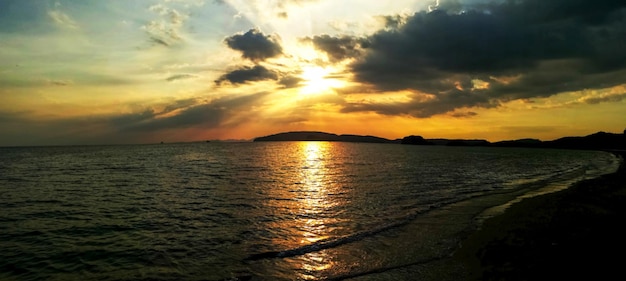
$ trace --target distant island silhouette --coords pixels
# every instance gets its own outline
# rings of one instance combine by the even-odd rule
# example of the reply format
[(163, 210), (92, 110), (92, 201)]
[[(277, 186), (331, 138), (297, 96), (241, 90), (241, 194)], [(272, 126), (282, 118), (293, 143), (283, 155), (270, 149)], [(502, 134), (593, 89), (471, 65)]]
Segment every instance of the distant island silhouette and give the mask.
[(254, 141), (256, 142), (267, 141), (326, 141), (349, 142), (381, 143), (393, 143), (394, 141), (380, 137), (370, 136), (352, 135), (348, 134), (340, 135), (329, 133), (324, 132), (308, 131), (298, 131), (294, 132), (287, 132), (261, 137), (255, 138)]
[(254, 138), (253, 142), (282, 141), (322, 141), (345, 142), (378, 143), (391, 143), (411, 145), (433, 145), (456, 146), (475, 146), (498, 147), (513, 147), (546, 148), (583, 149), (603, 149), (626, 150), (626, 130), (622, 134), (599, 132), (585, 136), (571, 136), (549, 141), (544, 141), (529, 138), (491, 142), (480, 139), (425, 139), (420, 136), (413, 135), (398, 139), (392, 140), (376, 136), (344, 134), (340, 135), (325, 132), (313, 131), (304, 131), (284, 132), (266, 136)]

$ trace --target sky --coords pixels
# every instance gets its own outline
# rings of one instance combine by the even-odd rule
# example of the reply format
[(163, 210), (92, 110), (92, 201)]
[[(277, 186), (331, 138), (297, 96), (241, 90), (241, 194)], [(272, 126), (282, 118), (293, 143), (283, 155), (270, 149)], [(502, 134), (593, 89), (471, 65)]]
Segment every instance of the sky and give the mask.
[(621, 133), (626, 127), (626, 0), (404, 0), (384, 1), (362, 0), (145, 0), (104, 1), (90, 0), (1, 0), (0, 5), (0, 146), (149, 143), (210, 140), (247, 139), (287, 131), (321, 131), (340, 134), (373, 135), (393, 139), (415, 134), (428, 138), (467, 138), (493, 141), (526, 138), (549, 140), (572, 135), (585, 135), (600, 131)]

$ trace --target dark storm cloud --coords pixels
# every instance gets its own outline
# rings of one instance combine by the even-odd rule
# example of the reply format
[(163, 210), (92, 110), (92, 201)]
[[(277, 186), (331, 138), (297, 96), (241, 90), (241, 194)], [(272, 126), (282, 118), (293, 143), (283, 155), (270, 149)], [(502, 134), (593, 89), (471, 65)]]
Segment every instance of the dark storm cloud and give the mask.
[(241, 51), (243, 57), (256, 62), (265, 60), (282, 54), (282, 48), (277, 38), (270, 35), (265, 35), (257, 29), (252, 29), (245, 33), (234, 35), (225, 39), (226, 45), (235, 50)]
[[(266, 80), (279, 80), (280, 73), (274, 70), (269, 69), (259, 63), (268, 59), (282, 54), (282, 48), (277, 37), (269, 35), (265, 35), (257, 29), (252, 29), (245, 33), (234, 35), (225, 39), (225, 43), (231, 48), (242, 52), (242, 57), (250, 60), (256, 64), (252, 67), (246, 66), (242, 66), (237, 69), (223, 75), (215, 81), (217, 85), (227, 82), (233, 84), (242, 84), (250, 82)], [(285, 80), (285, 83), (290, 82)]]
[(391, 15), (389, 16), (380, 16), (380, 18), (384, 21), (386, 29), (387, 28), (397, 28), (404, 24), (406, 20), (406, 17), (399, 15)]
[[(498, 74), (515, 73), (533, 68), (541, 60), (582, 56), (589, 49), (588, 42), (584, 42), (581, 30), (570, 26), (545, 27), (541, 26), (527, 26), (523, 23), (512, 21), (507, 15), (489, 14), (476, 11), (459, 14), (451, 14), (439, 10), (429, 13), (419, 13), (407, 19), (406, 23), (398, 29), (381, 31), (369, 38), (368, 55), (352, 66), (359, 79), (386, 88), (401, 88), (405, 86), (416, 86), (394, 79), (388, 79), (401, 74), (398, 78), (412, 80), (417, 77), (416, 83), (446, 77), (451, 73), (471, 73)], [(384, 77), (379, 76), (384, 73)]]
[(359, 47), (360, 49), (362, 42), (358, 39), (353, 37), (347, 36), (335, 37), (327, 35), (322, 35), (304, 39), (304, 41), (309, 41), (314, 45), (316, 49), (323, 51), (327, 54), (330, 60), (334, 62), (340, 61), (352, 57), (357, 57), (360, 53)]
[(275, 72), (263, 66), (259, 65), (255, 65), (254, 67), (247, 67), (245, 66), (241, 68), (222, 75), (219, 79), (215, 81), (217, 84), (221, 84), (225, 82), (229, 82), (233, 84), (241, 84), (253, 81), (270, 80), (274, 80), (278, 79), (278, 74)]
[[(554, 0), (550, 1), (540, 0), (525, 0), (521, 5), (516, 2), (520, 1), (508, 1), (499, 8), (509, 14), (515, 15), (520, 19), (529, 20), (535, 22), (544, 23), (560, 21), (574, 21), (589, 24), (595, 24), (605, 22), (611, 15), (611, 13), (625, 7), (626, 3), (620, 0)], [(520, 9), (518, 12), (512, 11)]]
[[(385, 28), (366, 38), (317, 37), (317, 41), (311, 39), (317, 48), (324, 51), (333, 59), (355, 58), (354, 62), (349, 66), (355, 80), (378, 90), (411, 90), (418, 93), (430, 94), (433, 98), (425, 101), (417, 94), (414, 101), (395, 105), (359, 104), (348, 105), (343, 111), (374, 111), (384, 114), (407, 114), (422, 117), (451, 112), (459, 108), (476, 106), (483, 107), (495, 106), (504, 101), (537, 97), (546, 97), (565, 91), (612, 87), (626, 82), (626, 1), (599, 0), (595, 1), (575, 0), (524, 0), (472, 4), (468, 1), (441, 1), (440, 6), (432, 12), (421, 12), (405, 18), (389, 17)], [(490, 84), (489, 89), (479, 89), (472, 86), (476, 78)], [(362, 52), (353, 52), (356, 42), (361, 42)], [(501, 77), (516, 77), (507, 80)]]

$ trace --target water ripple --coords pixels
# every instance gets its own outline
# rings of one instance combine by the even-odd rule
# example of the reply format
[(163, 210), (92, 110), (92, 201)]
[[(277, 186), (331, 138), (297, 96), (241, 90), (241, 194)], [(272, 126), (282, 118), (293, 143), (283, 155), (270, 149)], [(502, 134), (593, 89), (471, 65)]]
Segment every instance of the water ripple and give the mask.
[[(231, 144), (212, 143), (130, 146), (3, 148), (0, 161), (0, 279), (45, 280), (244, 280), (319, 279), (354, 276), (413, 263), (427, 254), (399, 255), (391, 239), (428, 211), (440, 209), (452, 203), (494, 193), (511, 192), (526, 183), (565, 179), (608, 172), (617, 163), (610, 154), (586, 151), (531, 150), (400, 146), (394, 145), (311, 142), (293, 143), (253, 143)], [(417, 245), (436, 238), (415, 234), (412, 243)]]

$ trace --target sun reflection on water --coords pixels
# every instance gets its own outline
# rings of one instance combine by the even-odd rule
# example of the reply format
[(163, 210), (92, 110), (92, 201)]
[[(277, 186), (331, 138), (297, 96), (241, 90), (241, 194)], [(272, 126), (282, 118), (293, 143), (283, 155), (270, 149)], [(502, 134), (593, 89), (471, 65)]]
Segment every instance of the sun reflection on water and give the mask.
[[(329, 182), (332, 182), (330, 178), (331, 172), (327, 166), (327, 159), (332, 156), (332, 143), (326, 142), (300, 142), (299, 147), (301, 158), (300, 182), (301, 186), (298, 197), (299, 217), (304, 218), (299, 220), (302, 233), (302, 237), (300, 243), (303, 245), (313, 244), (321, 240), (332, 238), (329, 234), (329, 228), (327, 224), (331, 222), (332, 218), (328, 217), (327, 209), (333, 205), (332, 199), (328, 195)], [(299, 267), (302, 271), (301, 278), (306, 279), (317, 279), (323, 271), (329, 270), (333, 265), (332, 258), (324, 250), (320, 251), (308, 253), (300, 258), (294, 260), (294, 265)]]
[(265, 210), (267, 218), (259, 222), (259, 228), (267, 231), (262, 232), (264, 239), (254, 242), (255, 252), (290, 252), (289, 256), (273, 260), (271, 266), (264, 262), (253, 263), (251, 269), (261, 276), (270, 276), (277, 280), (321, 280), (337, 275), (345, 266), (340, 262), (347, 255), (335, 247), (329, 248), (325, 246), (317, 248), (318, 245), (328, 245), (329, 242), (346, 235), (347, 218), (342, 215), (348, 202), (341, 183), (342, 167), (336, 163), (345, 156), (343, 147), (334, 142), (311, 141), (280, 144), (286, 146), (278, 153), (269, 153), (268, 155), (281, 163), (281, 167), (272, 171), (277, 180), (273, 188), (260, 190), (260, 192), (266, 192), (271, 199), (264, 201)]
[(299, 191), (298, 201), (299, 205), (299, 215), (308, 219), (303, 219), (302, 229), (305, 231), (301, 243), (312, 243), (329, 237), (324, 234), (325, 223), (320, 217), (323, 213), (326, 206), (329, 205), (324, 183), (326, 175), (325, 159), (328, 155), (329, 143), (325, 142), (303, 142), (299, 144), (302, 157), (302, 167), (300, 173), (300, 179), (301, 187)]

